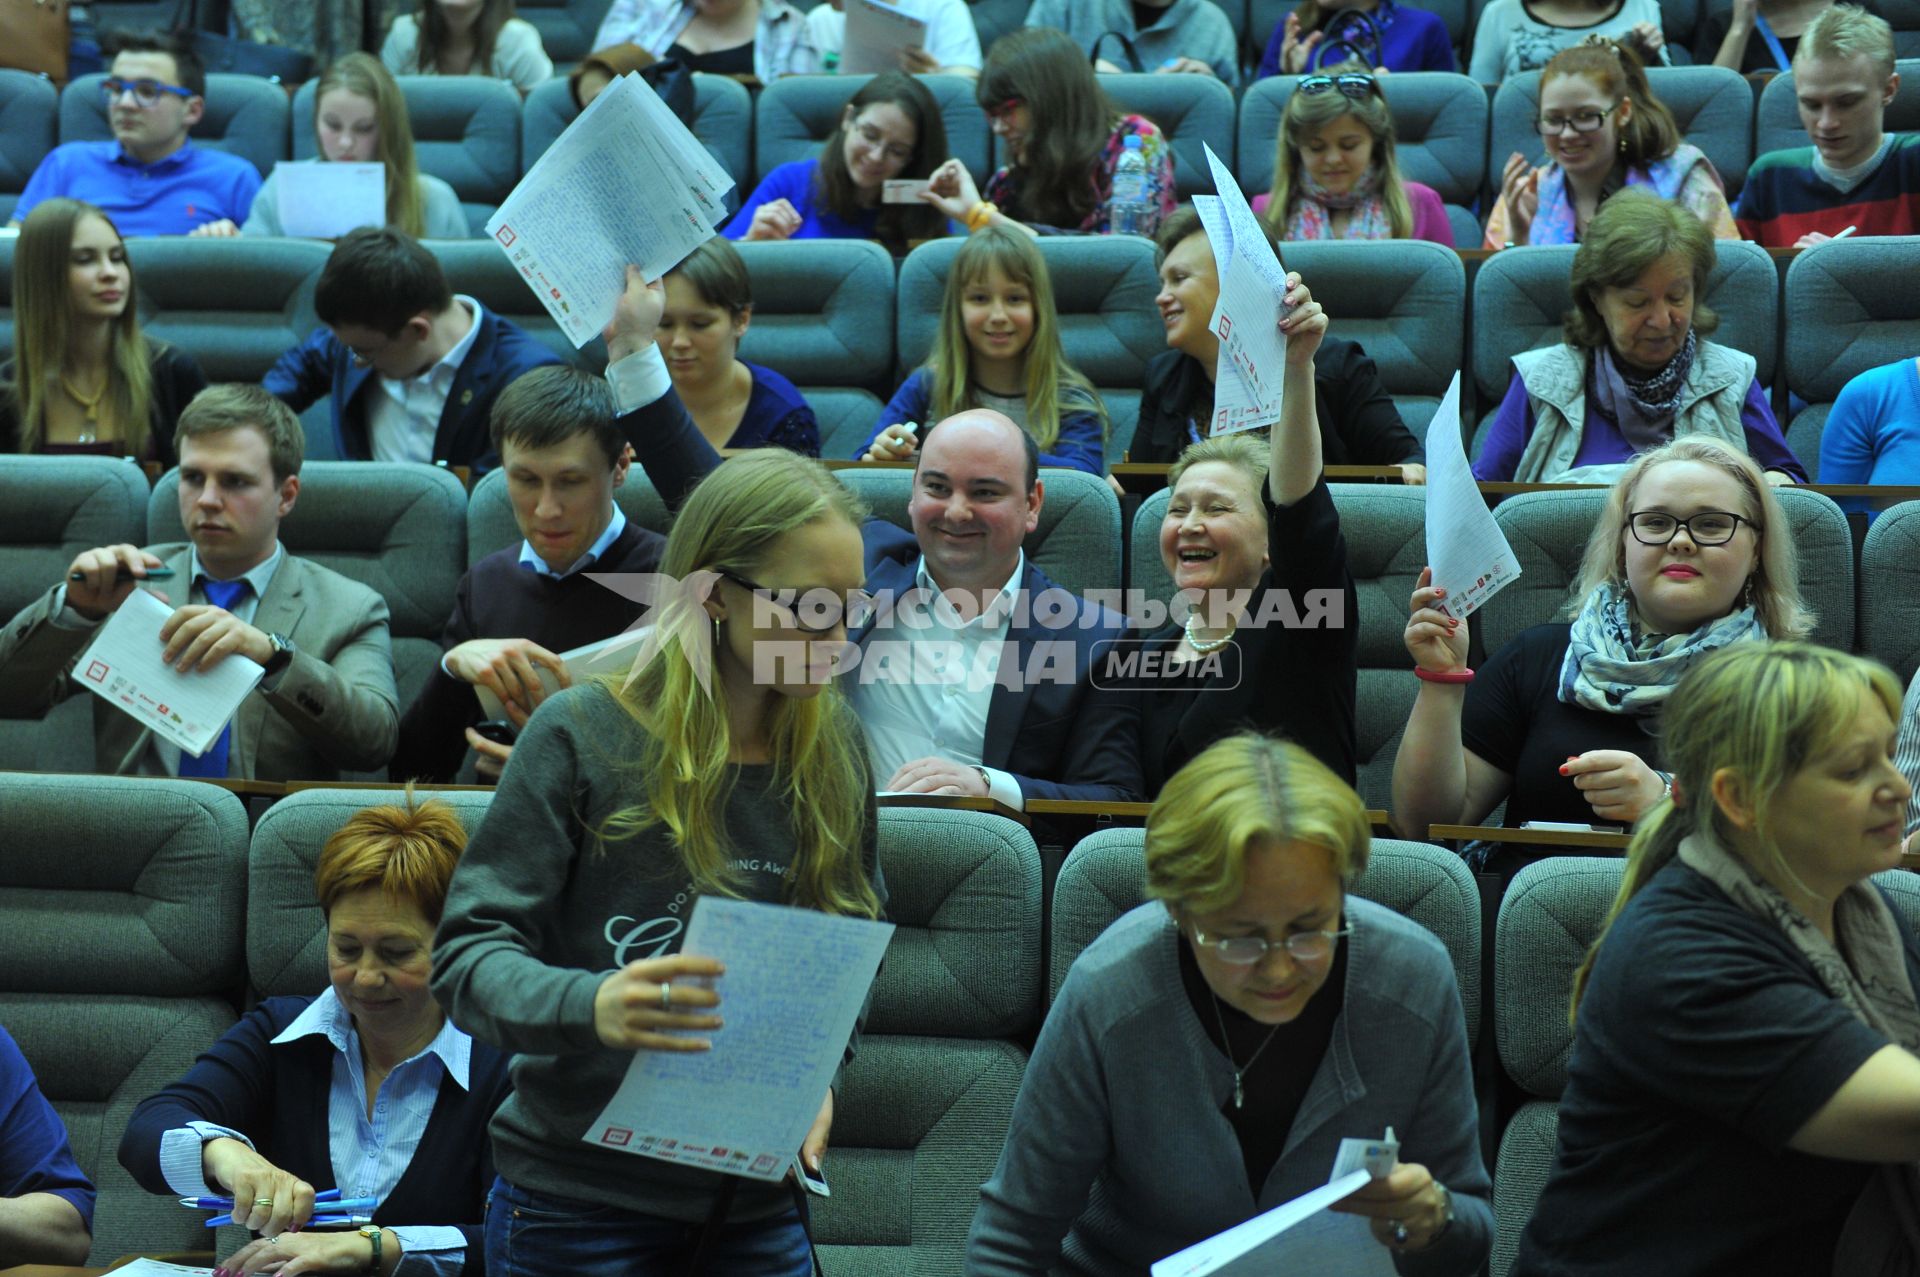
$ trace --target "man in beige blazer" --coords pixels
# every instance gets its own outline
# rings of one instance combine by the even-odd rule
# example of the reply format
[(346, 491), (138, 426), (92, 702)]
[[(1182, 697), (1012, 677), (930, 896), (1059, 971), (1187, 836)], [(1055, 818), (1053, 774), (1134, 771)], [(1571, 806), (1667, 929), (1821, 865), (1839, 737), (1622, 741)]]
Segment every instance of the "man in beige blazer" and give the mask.
[[(100, 697), (93, 704), (96, 766), (102, 773), (217, 776), (272, 781), (337, 779), (340, 773), (384, 767), (395, 747), (398, 717), (386, 604), (376, 592), (317, 564), (287, 554), (278, 541), (279, 525), (296, 501), (305, 442), (298, 418), (258, 385), (209, 386), (180, 415), (175, 444), (180, 460), (179, 507), (190, 543), (140, 548), (125, 544), (89, 550), (76, 557), (63, 580), (0, 629), (0, 716), (33, 717), (77, 691), (72, 669), (104, 619), (141, 585), (178, 607), (160, 631), (169, 663), (184, 670), (207, 669), (226, 659), (253, 660), (267, 671), (213, 750), (197, 758), (185, 754)], [(146, 573), (170, 568), (171, 579), (146, 583)]]

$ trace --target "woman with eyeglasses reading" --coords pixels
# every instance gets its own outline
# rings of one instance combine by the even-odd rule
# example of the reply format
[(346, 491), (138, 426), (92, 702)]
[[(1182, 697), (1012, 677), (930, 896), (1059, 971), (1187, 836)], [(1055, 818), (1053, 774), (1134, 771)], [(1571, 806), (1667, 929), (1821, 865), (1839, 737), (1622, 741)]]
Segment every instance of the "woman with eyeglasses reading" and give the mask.
[[(629, 675), (585, 682), (547, 697), (521, 733), (488, 813), (454, 878), (435, 951), (433, 993), (477, 1037), (515, 1052), (514, 1092), (492, 1124), (499, 1175), (488, 1212), (486, 1258), (490, 1276), (644, 1277), (697, 1271), (757, 1277), (806, 1277), (811, 1248), (797, 1188), (687, 1167), (583, 1143), (582, 1134), (623, 1082), (635, 1050), (702, 1051), (726, 1031), (728, 981), (720, 962), (679, 951), (697, 895), (742, 898), (873, 919), (885, 898), (877, 857), (875, 788), (863, 730), (834, 681), (849, 630), (869, 618), (858, 503), (824, 466), (781, 449), (761, 449), (728, 460), (699, 483), (676, 515), (660, 570), (680, 586), (661, 605)], [(835, 1108), (829, 1091), (798, 1155), (820, 1169)], [(632, 281), (620, 305), (638, 322), (664, 304), (657, 284), (640, 298)]]
[(1424, 239), (1454, 248), (1454, 238), (1442, 200), (1433, 188), (1401, 178), (1395, 152), (1393, 118), (1377, 81), (1371, 74), (1343, 72), (1303, 77), (1289, 97), (1281, 119), (1272, 191), (1253, 200), (1253, 212), (1264, 215), (1282, 240), (1369, 239)]
[[(1639, 455), (1615, 484), (1589, 537), (1565, 620), (1531, 627), (1491, 654), (1478, 672), (1467, 667), (1469, 626), (1444, 612), (1445, 591), (1432, 588), (1431, 568), (1420, 573), (1404, 637), (1420, 685), (1394, 765), (1391, 823), (1400, 836), (1425, 839), (1432, 824), (1479, 825), (1504, 801), (1506, 827), (1541, 821), (1630, 827), (1664, 798), (1671, 783), (1659, 736), (1660, 712), (1681, 677), (1712, 652), (1736, 644), (1805, 636), (1815, 619), (1800, 599), (1793, 542), (1774, 491), (1747, 455), (1710, 438), (1684, 438)], [(1541, 854), (1502, 844), (1489, 854), (1469, 857), (1506, 880)]]
[(1691, 213), (1641, 190), (1616, 195), (1600, 212), (1575, 255), (1569, 280), (1575, 305), (1565, 315), (1563, 344), (1523, 352), (1512, 359), (1514, 374), (1472, 470), (1479, 481), (1610, 483), (1633, 456), (1668, 440), (1694, 435), (1710, 437), (1747, 453), (1764, 469), (1769, 484), (1806, 482), (1806, 472), (1783, 438), (1752, 356), (1712, 341), (1719, 317), (1702, 300), (1716, 260), (1715, 241)]
[(897, 254), (905, 254), (911, 242), (945, 235), (945, 219), (923, 203), (883, 203), (886, 182), (897, 179), (925, 179), (949, 156), (943, 119), (930, 91), (914, 76), (892, 71), (872, 78), (854, 93), (817, 157), (780, 164), (767, 174), (720, 233), (731, 241), (757, 241), (814, 238), (863, 238), (879, 240)]
[(1145, 903), (1120, 917), (1076, 958), (1041, 1031), (1017, 1098), (1010, 1133), (972, 1224), (965, 1268), (970, 1277), (1140, 1274), (1155, 1262), (1326, 1183), (1341, 1138), (1395, 1131), (1401, 1163), (1331, 1209), (1360, 1217), (1350, 1231), (1354, 1247), (1384, 1246), (1383, 1267), (1433, 1277), (1467, 1277), (1487, 1259), (1492, 1231), (1489, 1182), (1481, 1159), (1464, 1017), (1448, 953), (1429, 932), (1384, 907), (1348, 894), (1367, 867), (1371, 835), (1361, 798), (1299, 746), (1245, 733), (1213, 743), (1168, 782), (1146, 818)]
[(1640, 60), (1630, 49), (1603, 39), (1592, 39), (1556, 55), (1541, 73), (1536, 126), (1549, 156), (1549, 165), (1534, 169), (1519, 152), (1512, 153), (1503, 171), (1501, 191), (1487, 224), (1484, 247), (1495, 250), (1511, 244), (1562, 244), (1578, 242), (1603, 202), (1626, 187), (1642, 188), (1689, 209), (1718, 238), (1740, 238), (1720, 178), (1705, 154), (1685, 140), (1670, 110), (1653, 96)]
[[(1173, 154), (1157, 126), (1141, 116), (1122, 113), (1102, 90), (1086, 57), (1064, 31), (1032, 26), (1003, 37), (990, 50), (977, 92), (1006, 161), (990, 178), (983, 198), (966, 166), (953, 158), (936, 169), (923, 199), (972, 232), (989, 225), (1010, 225), (1030, 233), (1129, 233), (1151, 237), (1176, 205)], [(1129, 148), (1140, 151), (1144, 172), (1138, 191), (1115, 193), (1116, 171)]]

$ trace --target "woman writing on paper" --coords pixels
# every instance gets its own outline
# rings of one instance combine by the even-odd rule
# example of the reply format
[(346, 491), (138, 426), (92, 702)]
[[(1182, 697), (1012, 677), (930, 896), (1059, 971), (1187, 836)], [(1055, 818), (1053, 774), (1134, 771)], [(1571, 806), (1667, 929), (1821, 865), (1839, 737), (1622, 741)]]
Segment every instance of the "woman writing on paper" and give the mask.
[(1492, 1231), (1489, 1181), (1482, 1162), (1464, 1016), (1449, 955), (1432, 934), (1389, 910), (1348, 893), (1366, 867), (1371, 837), (1359, 795), (1297, 746), (1246, 733), (1215, 742), (1170, 780), (1146, 818), (1146, 903), (1119, 918), (1076, 959), (1044, 1023), (1016, 1101), (1009, 1137), (971, 1225), (965, 1270), (969, 1277), (1134, 1277), (1153, 1263), (1325, 1184), (1342, 1139), (1397, 1134), (1401, 1164), (1332, 1208), (1364, 1219), (1350, 1229), (1355, 1247), (1384, 1247), (1393, 1269), (1426, 1277), (1468, 1277), (1487, 1259)]
[[(685, 586), (655, 613), (660, 642), (643, 647), (629, 677), (584, 683), (547, 698), (525, 727), (451, 892), (436, 951), (434, 991), (457, 1020), (515, 1055), (515, 1093), (492, 1124), (501, 1173), (489, 1207), (487, 1257), (492, 1274), (621, 1277), (701, 1271), (749, 1277), (802, 1277), (810, 1271), (810, 1244), (795, 1189), (592, 1146), (581, 1139), (621, 1084), (636, 1050), (703, 1050), (723, 1028), (728, 984), (718, 961), (680, 953), (680, 938), (699, 894), (732, 896), (873, 919), (883, 908), (871, 771), (861, 728), (832, 679), (849, 628), (868, 619), (857, 503), (820, 463), (772, 447), (731, 458), (701, 482), (677, 514), (661, 570)], [(655, 393), (667, 380), (651, 339), (664, 299), (632, 271), (609, 334), (610, 374), (624, 401), (634, 380)], [(810, 1169), (820, 1167), (834, 1113), (830, 1090), (799, 1153)], [(670, 390), (650, 410), (656, 425), (690, 439), (693, 429)]]
[[(403, 805), (372, 807), (356, 813), (325, 842), (313, 881), (325, 925), (330, 987), (318, 997), (268, 997), (209, 1049), (182, 1078), (135, 1108), (120, 1145), (119, 1161), (151, 1192), (206, 1197), (212, 1188), (234, 1200), (233, 1219), (261, 1236), (222, 1262), (228, 1273), (366, 1273), (378, 1277), (446, 1277), (483, 1274), (480, 1226), (494, 1170), (486, 1123), (509, 1091), (506, 1057), (449, 1023), (427, 990), (432, 935), (467, 835), (456, 814), (442, 802), (415, 803), (410, 792)], [(360, 1232), (311, 1229), (317, 1191), (331, 1188), (350, 1201), (377, 1200)]]

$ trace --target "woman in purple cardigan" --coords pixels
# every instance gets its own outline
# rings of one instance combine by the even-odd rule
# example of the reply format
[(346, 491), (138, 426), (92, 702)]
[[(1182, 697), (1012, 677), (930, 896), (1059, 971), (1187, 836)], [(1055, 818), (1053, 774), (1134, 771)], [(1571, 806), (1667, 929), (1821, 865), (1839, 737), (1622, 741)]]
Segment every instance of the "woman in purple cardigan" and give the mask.
[(1252, 209), (1270, 222), (1277, 237), (1284, 240), (1424, 238), (1452, 249), (1455, 241), (1439, 194), (1430, 187), (1401, 179), (1396, 157), (1392, 116), (1376, 79), (1365, 73), (1314, 74), (1301, 79), (1289, 98), (1280, 124), (1272, 191), (1255, 199)]

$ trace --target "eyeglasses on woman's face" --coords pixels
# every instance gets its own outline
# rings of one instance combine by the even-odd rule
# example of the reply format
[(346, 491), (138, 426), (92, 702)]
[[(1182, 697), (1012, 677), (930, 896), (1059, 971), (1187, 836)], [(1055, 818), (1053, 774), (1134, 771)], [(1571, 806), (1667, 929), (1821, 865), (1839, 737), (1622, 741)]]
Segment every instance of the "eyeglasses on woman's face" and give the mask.
[(1350, 72), (1337, 75), (1316, 74), (1303, 77), (1296, 86), (1298, 92), (1308, 96), (1315, 96), (1330, 91), (1337, 91), (1350, 99), (1358, 101), (1362, 100), (1379, 91), (1374, 76), (1361, 73)]
[(1569, 131), (1579, 134), (1596, 132), (1603, 127), (1611, 113), (1619, 105), (1618, 100), (1608, 109), (1589, 108), (1577, 110), (1566, 114), (1548, 113), (1537, 116), (1534, 123), (1537, 132), (1543, 136), (1557, 136)]
[(729, 570), (716, 570), (718, 576), (754, 593), (756, 599), (779, 608), (789, 616), (795, 629), (808, 634), (826, 634), (842, 626), (849, 630), (859, 629), (871, 620), (875, 611), (874, 598), (863, 590), (853, 591), (844, 596), (825, 588), (801, 592), (767, 587)]
[(1663, 546), (1668, 544), (1681, 529), (1685, 529), (1694, 544), (1704, 546), (1719, 546), (1731, 541), (1743, 522), (1759, 531), (1759, 524), (1740, 515), (1723, 511), (1703, 511), (1683, 519), (1664, 512), (1643, 511), (1634, 513), (1629, 517), (1629, 526), (1635, 539), (1646, 546)]
[(1221, 962), (1237, 966), (1251, 966), (1262, 962), (1274, 948), (1284, 948), (1295, 962), (1312, 963), (1325, 961), (1332, 957), (1339, 939), (1351, 934), (1351, 928), (1332, 931), (1310, 931), (1294, 933), (1278, 941), (1270, 941), (1262, 936), (1209, 936), (1195, 926), (1191, 928), (1192, 941), (1196, 948), (1210, 949)]

